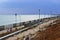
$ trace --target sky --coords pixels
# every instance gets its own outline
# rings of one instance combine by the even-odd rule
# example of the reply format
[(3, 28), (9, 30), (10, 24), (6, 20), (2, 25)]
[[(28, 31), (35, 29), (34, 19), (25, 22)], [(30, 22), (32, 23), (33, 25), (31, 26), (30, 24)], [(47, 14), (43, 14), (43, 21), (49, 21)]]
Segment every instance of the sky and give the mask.
[(4, 15), (10, 14), (9, 15), (17, 13), (18, 14), (25, 14), (26, 15), (27, 14), (29, 15), (32, 14), (30, 15), (39, 14), (39, 11), (38, 11), (40, 8), (40, 14), (60, 14), (60, 0), (0, 0), (0, 16), (1, 14)]

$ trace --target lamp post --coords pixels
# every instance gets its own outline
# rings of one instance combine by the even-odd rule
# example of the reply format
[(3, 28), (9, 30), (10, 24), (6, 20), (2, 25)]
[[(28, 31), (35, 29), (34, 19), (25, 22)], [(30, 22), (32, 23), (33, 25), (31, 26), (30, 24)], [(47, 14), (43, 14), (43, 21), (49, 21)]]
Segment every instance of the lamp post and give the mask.
[(39, 10), (39, 24), (40, 22), (40, 8)]
[(15, 13), (15, 21), (17, 27), (17, 13)]
[[(40, 23), (40, 9), (38, 10), (39, 12), (39, 25)], [(40, 25), (39, 27), (39, 32), (40, 30)]]
[(20, 22), (19, 26), (21, 26), (22, 25), (21, 20), (21, 13), (19, 16), (19, 24)]

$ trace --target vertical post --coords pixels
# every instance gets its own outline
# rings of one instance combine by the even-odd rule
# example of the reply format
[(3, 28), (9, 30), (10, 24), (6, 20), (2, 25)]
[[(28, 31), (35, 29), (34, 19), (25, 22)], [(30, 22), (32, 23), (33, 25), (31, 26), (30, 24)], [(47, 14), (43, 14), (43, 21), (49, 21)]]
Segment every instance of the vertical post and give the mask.
[(39, 12), (39, 24), (40, 22), (40, 9), (38, 10)]
[(21, 25), (21, 13), (20, 15), (20, 27)]
[[(39, 12), (39, 25), (40, 23), (40, 9), (38, 10)], [(40, 30), (40, 25), (39, 27), (39, 32)]]
[(17, 27), (17, 13), (15, 13), (15, 21)]
[(40, 8), (39, 10), (39, 20), (40, 18)]
[[(53, 15), (52, 11), (50, 11), (50, 14)], [(51, 15), (51, 17), (52, 17), (52, 16)]]

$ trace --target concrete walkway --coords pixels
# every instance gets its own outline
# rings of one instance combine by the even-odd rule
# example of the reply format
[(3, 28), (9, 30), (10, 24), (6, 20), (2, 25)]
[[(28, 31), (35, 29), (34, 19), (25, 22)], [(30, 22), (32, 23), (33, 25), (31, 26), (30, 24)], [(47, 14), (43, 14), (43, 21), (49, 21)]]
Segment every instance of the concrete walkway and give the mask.
[(18, 34), (13, 36), (6, 39), (4, 40), (22, 40), (24, 36), (26, 36), (30, 34), (34, 34), (38, 31), (40, 30), (41, 32), (43, 28), (43, 31), (45, 28), (45, 31), (47, 27), (52, 23), (58, 19), (53, 19), (55, 20), (50, 20), (50, 21), (37, 26), (38, 27), (33, 28), (23, 32), (24, 33), (20, 33)]
[[(16, 31), (23, 28), (25, 26), (18, 26), (20, 27), (16, 27), (11, 29), (13, 31), (8, 30), (8, 29), (0, 31), (0, 37), (1, 37), (8, 34), (12, 33)], [(16, 30), (16, 29), (17, 29), (18, 30)]]

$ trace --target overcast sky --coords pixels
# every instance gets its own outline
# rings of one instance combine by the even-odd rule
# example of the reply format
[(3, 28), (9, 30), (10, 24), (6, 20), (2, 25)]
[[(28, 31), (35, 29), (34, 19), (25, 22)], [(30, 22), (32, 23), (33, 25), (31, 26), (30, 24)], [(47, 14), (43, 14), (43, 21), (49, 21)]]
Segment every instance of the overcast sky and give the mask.
[(0, 0), (0, 14), (13, 14), (17, 13), (18, 14), (38, 14), (38, 9), (40, 9), (41, 10), (41, 14), (59, 14), (60, 12), (60, 0)]

